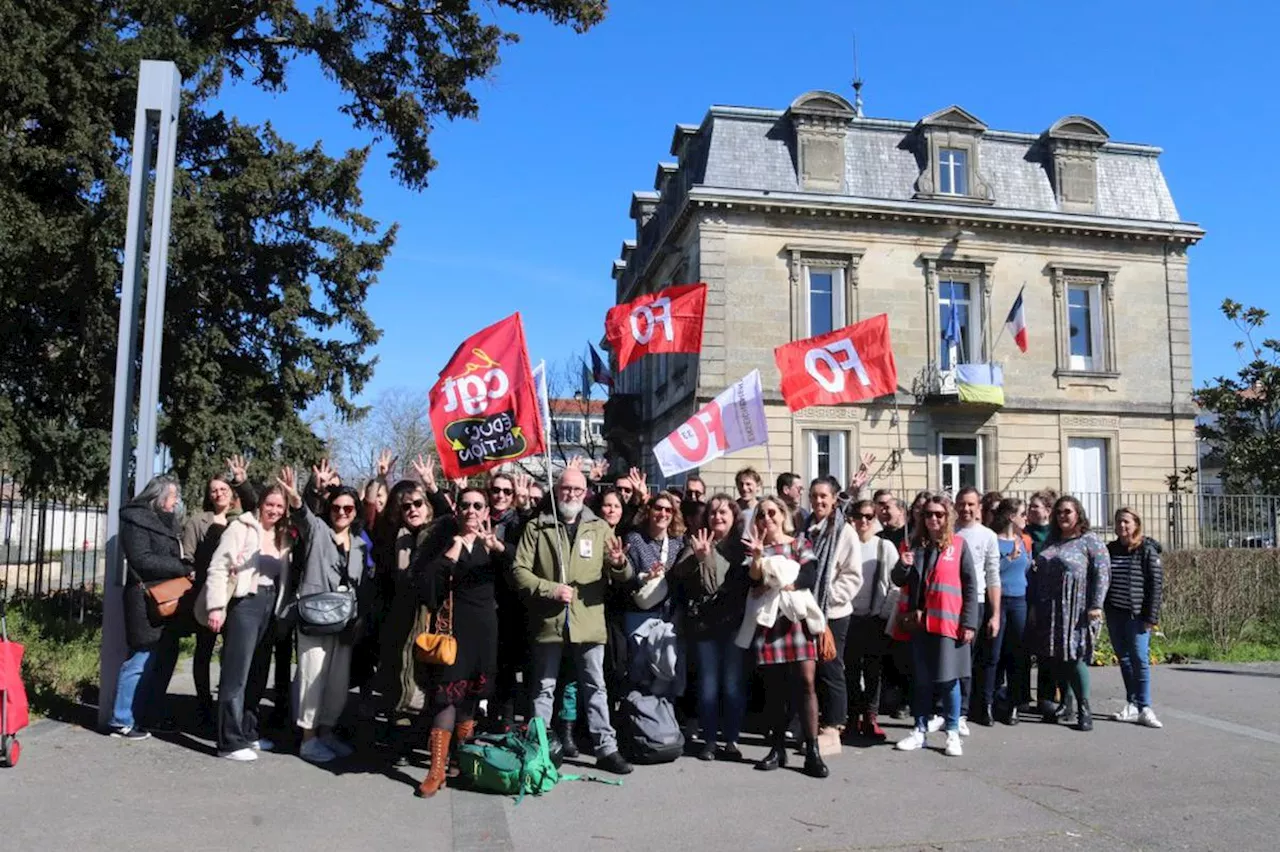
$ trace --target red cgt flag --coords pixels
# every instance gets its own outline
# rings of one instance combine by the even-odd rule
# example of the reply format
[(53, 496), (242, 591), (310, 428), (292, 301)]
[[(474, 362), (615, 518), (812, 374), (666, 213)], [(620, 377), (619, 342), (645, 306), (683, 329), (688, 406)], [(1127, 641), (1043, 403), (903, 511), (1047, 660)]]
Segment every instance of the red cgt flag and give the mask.
[(474, 334), (459, 346), (428, 395), (430, 416), (443, 474), (450, 479), (480, 473), (497, 465), (543, 451), (543, 431), (519, 312)]
[(642, 296), (628, 303), (616, 305), (608, 311), (605, 324), (606, 337), (618, 358), (618, 372), (645, 355), (667, 353), (700, 353), (707, 289), (704, 283), (670, 287), (657, 293)]
[(788, 406), (792, 412), (816, 405), (832, 405), (857, 401), (895, 393), (897, 388), (897, 373), (890, 340), (887, 314), (882, 314), (823, 335), (786, 344), (775, 349), (775, 360), (781, 375), (781, 391)]

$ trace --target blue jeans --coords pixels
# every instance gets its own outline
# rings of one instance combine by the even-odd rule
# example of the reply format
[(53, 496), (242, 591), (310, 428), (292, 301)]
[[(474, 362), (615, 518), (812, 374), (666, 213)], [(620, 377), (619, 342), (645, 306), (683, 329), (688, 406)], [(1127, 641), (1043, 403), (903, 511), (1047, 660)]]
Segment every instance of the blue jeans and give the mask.
[(1150, 707), (1150, 633), (1140, 618), (1132, 616), (1129, 612), (1108, 608), (1105, 612), (1108, 630), (1112, 645), (1118, 658), (1126, 691), (1127, 702), (1141, 709)]
[(157, 643), (147, 648), (133, 651), (121, 666), (117, 681), (116, 693), (110, 727), (140, 727), (163, 718), (163, 701), (177, 661), (179, 649), (176, 633), (166, 629)]
[(737, 646), (731, 637), (696, 641), (699, 721), (704, 742), (713, 743), (717, 741), (717, 731), (726, 744), (737, 743), (746, 706), (745, 651)]
[(1000, 650), (996, 675), (988, 682), (991, 690), (987, 696), (988, 704), (993, 700), (995, 690), (1003, 680), (1007, 685), (1008, 695), (1013, 707), (1029, 700), (1030, 696), (1023, 692), (1028, 683), (1029, 660), (1024, 645), (1027, 611), (1027, 602), (1024, 596), (1002, 598), (1000, 632), (993, 646)]
[(926, 673), (925, 677), (916, 677), (913, 684), (913, 696), (912, 707), (917, 729), (926, 730), (936, 695), (941, 698), (942, 708), (946, 731), (957, 731), (959, 722), (961, 699), (959, 679), (938, 683), (933, 682)]

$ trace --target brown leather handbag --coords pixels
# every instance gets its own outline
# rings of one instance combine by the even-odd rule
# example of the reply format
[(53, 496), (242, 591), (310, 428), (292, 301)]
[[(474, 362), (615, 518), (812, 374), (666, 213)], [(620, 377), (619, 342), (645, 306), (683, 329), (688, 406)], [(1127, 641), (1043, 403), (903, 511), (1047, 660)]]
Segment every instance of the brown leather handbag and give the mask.
[(837, 648), (833, 632), (828, 625), (822, 635), (817, 640), (819, 660), (822, 662), (830, 662), (835, 660), (837, 655)]
[(453, 617), (453, 593), (451, 588), (448, 601), (445, 606), (435, 614), (435, 632), (429, 631), (418, 634), (415, 638), (415, 657), (418, 662), (427, 665), (452, 666), (457, 659), (457, 643), (453, 633), (452, 623)]
[(163, 621), (171, 619), (178, 614), (180, 607), (193, 601), (184, 600), (191, 594), (193, 587), (192, 581), (186, 575), (158, 582), (145, 586), (146, 598), (149, 617), (153, 621)]

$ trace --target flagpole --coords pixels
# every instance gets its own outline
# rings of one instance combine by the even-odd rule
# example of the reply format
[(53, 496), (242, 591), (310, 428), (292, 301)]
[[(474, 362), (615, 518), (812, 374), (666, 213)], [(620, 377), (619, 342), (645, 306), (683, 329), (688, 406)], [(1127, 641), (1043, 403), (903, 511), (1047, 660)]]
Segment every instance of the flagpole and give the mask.
[[(548, 422), (543, 424), (544, 470), (547, 486), (547, 493), (551, 500), (551, 514), (556, 534), (557, 552), (559, 556), (558, 575), (560, 584), (566, 584), (566, 556), (555, 492), (552, 465), (550, 433), (552, 428), (546, 376), (546, 363), (544, 359), (539, 365), (542, 379), (538, 389), (542, 402), (542, 410), (546, 412)], [(570, 605), (566, 603), (566, 612)]]
[[(999, 343), (1002, 339), (1008, 325), (1008, 315), (1006, 315), (1006, 321), (1002, 324), (996, 339), (992, 345), (989, 361), (994, 361), (995, 350)], [(1015, 305), (1020, 297), (1021, 298), (1025, 290), (1025, 281), (1020, 289), (1018, 297), (1015, 298)]]
[(896, 426), (898, 445), (897, 449), (898, 455), (897, 461), (898, 465), (900, 482), (900, 490), (904, 499), (906, 495), (905, 462), (904, 458), (905, 454), (903, 446), (901, 417), (896, 388), (895, 387), (894, 398), (894, 419)]

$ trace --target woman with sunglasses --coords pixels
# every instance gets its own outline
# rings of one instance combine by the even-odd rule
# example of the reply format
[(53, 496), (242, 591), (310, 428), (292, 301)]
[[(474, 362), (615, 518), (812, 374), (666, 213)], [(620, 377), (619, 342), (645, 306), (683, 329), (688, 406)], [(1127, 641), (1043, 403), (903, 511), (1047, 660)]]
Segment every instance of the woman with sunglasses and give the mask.
[[(630, 649), (633, 634), (651, 619), (657, 618), (664, 622), (673, 622), (676, 612), (675, 585), (667, 582), (665, 574), (673, 568), (683, 549), (684, 527), (677, 498), (664, 490), (650, 497), (640, 509), (635, 518), (635, 528), (625, 536), (624, 542), (633, 578), (624, 586), (630, 597), (623, 614), (623, 626)], [(639, 672), (633, 660), (628, 659), (628, 679), (632, 688), (640, 686), (634, 676)], [(667, 697), (676, 697), (684, 691), (678, 675), (677, 682)]]
[[(364, 572), (366, 555), (357, 520), (359, 494), (354, 488), (343, 486), (331, 487), (333, 471), (324, 459), (312, 470), (316, 493), (327, 496), (323, 521), (306, 504), (297, 490), (294, 470), (286, 468), (278, 481), (288, 497), (293, 522), (300, 535), (295, 546), (301, 553), (300, 577), (294, 593), (297, 597), (346, 589), (358, 591)], [(359, 612), (345, 630), (338, 634), (308, 635), (299, 629), (297, 637), (298, 663), (292, 689), (297, 702), (296, 723), (304, 735), (299, 756), (312, 763), (325, 763), (354, 753), (352, 747), (338, 738), (333, 729), (345, 708), (350, 685), (352, 647), (358, 628)]]
[(455, 747), (466, 742), (474, 733), (477, 704), (491, 693), (498, 662), (498, 619), (494, 586), (506, 560), (506, 545), (495, 533), (490, 523), (488, 501), (484, 491), (467, 487), (459, 493), (455, 514), (445, 518), (434, 528), (414, 570), (417, 587), (426, 606), (435, 614), (434, 633), (451, 632), (457, 642), (456, 660), (450, 665), (418, 665), (418, 677), (426, 697), (424, 712), (432, 717), (429, 741), (432, 767), (416, 792), (419, 797), (432, 797), (445, 785), (451, 740)]
[[(734, 639), (741, 622), (750, 588), (745, 551), (740, 538), (733, 535), (740, 511), (735, 499), (721, 492), (713, 496), (705, 506), (704, 524), (694, 532), (672, 572), (673, 580), (679, 584), (685, 608), (685, 623), (689, 639), (696, 653), (698, 713), (703, 744), (695, 755), (702, 760), (742, 760), (737, 744), (747, 700), (746, 658), (744, 650), (735, 644)], [(724, 746), (717, 752), (717, 738)]]
[(853, 609), (853, 601), (863, 585), (863, 569), (856, 535), (837, 505), (837, 487), (828, 479), (815, 479), (810, 486), (810, 513), (807, 537), (812, 542), (817, 562), (817, 574), (815, 580), (815, 596), (833, 636), (836, 652), (832, 660), (820, 662), (817, 667), (820, 725), (820, 734), (829, 734), (833, 729), (838, 737), (843, 734), (849, 714), (848, 694), (844, 658)]
[(877, 720), (880, 698), (883, 659), (890, 646), (885, 632), (893, 601), (890, 592), (893, 587), (891, 576), (899, 561), (898, 550), (892, 541), (878, 535), (875, 529), (876, 514), (874, 502), (863, 500), (852, 505), (852, 518), (858, 544), (855, 558), (860, 566), (862, 582), (850, 604), (851, 616), (843, 657), (847, 687), (850, 727), (864, 738), (881, 741), (887, 737)]
[(394, 487), (388, 509), (396, 514), (396, 532), (391, 548), (380, 561), (379, 570), (389, 591), (389, 603), (381, 632), (381, 657), (378, 669), (382, 693), (395, 727), (404, 727), (413, 709), (422, 707), (422, 694), (413, 677), (414, 669), (413, 650), (415, 637), (425, 630), (429, 612), (419, 601), (411, 579), (410, 569), (435, 514), (422, 485), (405, 480)]
[(972, 656), (969, 648), (979, 624), (978, 577), (973, 558), (964, 540), (954, 533), (950, 501), (934, 495), (922, 504), (923, 529), (909, 566), (901, 564), (894, 572), (894, 582), (903, 587), (901, 625), (909, 633), (912, 656), (914, 730), (895, 745), (899, 751), (918, 750), (927, 744), (928, 725), (936, 697), (941, 696), (946, 734), (945, 755), (959, 757), (963, 754), (959, 730), (960, 706), (960, 679), (971, 675)]
[[(1075, 697), (1078, 709), (1076, 730), (1091, 731), (1093, 724), (1089, 700), (1090, 682), (1088, 670), (1101, 624), (1110, 575), (1110, 560), (1107, 548), (1090, 529), (1090, 522), (1080, 502), (1071, 495), (1060, 497), (1054, 507), (1054, 522), (1048, 544), (1035, 561), (1035, 570), (1029, 578), (1027, 593), (1029, 608), (1027, 631), (1030, 646), (1042, 664), (1048, 663), (1058, 687), (1065, 693), (1068, 688)], [(1045, 722), (1056, 723), (1066, 718), (1065, 708), (1059, 705), (1043, 716)]]
[[(752, 644), (763, 679), (771, 749), (755, 766), (757, 770), (770, 771), (787, 765), (785, 736), (795, 715), (800, 715), (805, 741), (805, 774), (823, 779), (830, 773), (818, 750), (819, 713), (815, 686), (818, 657), (817, 638), (803, 622), (794, 622), (780, 613), (771, 627), (757, 626)], [(790, 512), (778, 498), (769, 496), (759, 500), (753, 508), (753, 520), (744, 540), (750, 559), (749, 578), (755, 586), (754, 595), (763, 593), (763, 559), (773, 556), (781, 556), (798, 564), (800, 568), (796, 581), (781, 591), (814, 591), (818, 570), (816, 555), (805, 537), (795, 535)]]

